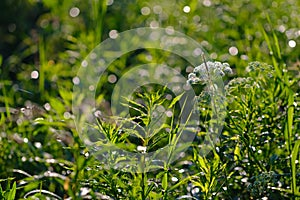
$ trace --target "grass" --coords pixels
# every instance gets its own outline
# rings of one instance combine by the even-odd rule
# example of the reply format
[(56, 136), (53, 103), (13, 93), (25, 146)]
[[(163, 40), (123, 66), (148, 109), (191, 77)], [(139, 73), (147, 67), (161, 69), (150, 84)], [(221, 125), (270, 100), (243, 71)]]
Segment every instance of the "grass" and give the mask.
[[(187, 199), (300, 199), (300, 149), (300, 100), (299, 29), (300, 19), (299, 12), (300, 4), (297, 0), (249, 1), (190, 1), (180, 0), (172, 2), (164, 1), (115, 1), (111, 4), (100, 0), (78, 1), (53, 1), (47, 0), (39, 2), (28, 0), (22, 2), (5, 0), (1, 4), (1, 19), (0, 78), (0, 199)], [(72, 91), (77, 71), (82, 61), (94, 47), (107, 38), (112, 30), (119, 32), (142, 26), (158, 25), (184, 33), (202, 44), (211, 59), (229, 63), (234, 73), (224, 77), (226, 100), (226, 117), (219, 138), (211, 138), (215, 145), (205, 157), (201, 152), (210, 125), (215, 123), (216, 109), (210, 105), (211, 96), (205, 94), (205, 85), (197, 84), (192, 86), (199, 94), (197, 103), (199, 123), (195, 138), (184, 153), (177, 160), (171, 159), (179, 153), (179, 138), (185, 134), (181, 128), (180, 118), (185, 110), (178, 105), (184, 95), (176, 97), (163, 86), (149, 85), (137, 89), (131, 99), (125, 96), (124, 106), (129, 108), (131, 116), (127, 118), (110, 119), (107, 108), (115, 85), (106, 81), (113, 74), (117, 80), (128, 70), (140, 64), (159, 63), (176, 68), (185, 78), (196, 67), (173, 53), (152, 49), (134, 51), (122, 56), (111, 64), (99, 82), (102, 87), (97, 89), (96, 101), (103, 112), (94, 128), (103, 136), (97, 146), (113, 144), (129, 152), (138, 154), (143, 162), (130, 166), (128, 171), (121, 171), (107, 165), (121, 165), (124, 161), (112, 151), (96, 154), (102, 158), (98, 160), (90, 149), (86, 147), (76, 128), (72, 111)], [(144, 151), (153, 152), (169, 144), (168, 159), (149, 162)], [(143, 128), (143, 134), (126, 127), (129, 122)], [(69, 13), (74, 6), (80, 10), (79, 16), (71, 17)], [(172, 111), (172, 116), (164, 117), (160, 109)], [(33, 70), (40, 72), (38, 79), (30, 78)], [(237, 55), (229, 51), (232, 46), (238, 50)], [(189, 12), (183, 12), (184, 6), (189, 6)], [(151, 117), (159, 112), (156, 122)], [(183, 100), (185, 106), (191, 102)], [(172, 97), (165, 99), (166, 93)], [(199, 57), (199, 62), (206, 59)], [(133, 159), (130, 163), (138, 163)]]

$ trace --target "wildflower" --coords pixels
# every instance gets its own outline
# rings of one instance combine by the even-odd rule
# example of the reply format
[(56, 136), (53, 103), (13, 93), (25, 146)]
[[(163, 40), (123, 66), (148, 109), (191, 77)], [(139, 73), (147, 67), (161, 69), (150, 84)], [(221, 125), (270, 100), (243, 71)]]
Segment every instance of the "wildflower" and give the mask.
[(147, 147), (143, 146), (137, 146), (137, 151), (141, 152), (142, 153), (146, 153), (147, 149)]
[(211, 61), (207, 61), (209, 62), (205, 62), (198, 66), (193, 70), (193, 72), (188, 75), (188, 79), (187, 83), (189, 84), (193, 84), (201, 82), (202, 83), (206, 83), (213, 79), (217, 78), (221, 76), (222, 77), (226, 75), (224, 74), (232, 74), (232, 70), (229, 65), (228, 63), (222, 63), (217, 61), (213, 62)]
[(250, 62), (246, 69), (247, 73), (249, 73), (249, 74), (257, 77), (258, 76), (261, 74), (263, 75), (266, 74), (268, 75), (266, 76), (273, 77), (274, 69), (275, 68), (271, 65), (269, 65), (265, 63), (261, 63), (257, 61), (253, 62)]
[(188, 84), (192, 84), (192, 83), (200, 81), (200, 80), (195, 73), (190, 73), (188, 76), (188, 82), (187, 80)]
[(196, 78), (196, 74), (195, 73), (191, 73), (188, 75), (188, 79), (192, 79)]
[(232, 74), (233, 73), (231, 68), (226, 66), (224, 69), (224, 73), (227, 74)]

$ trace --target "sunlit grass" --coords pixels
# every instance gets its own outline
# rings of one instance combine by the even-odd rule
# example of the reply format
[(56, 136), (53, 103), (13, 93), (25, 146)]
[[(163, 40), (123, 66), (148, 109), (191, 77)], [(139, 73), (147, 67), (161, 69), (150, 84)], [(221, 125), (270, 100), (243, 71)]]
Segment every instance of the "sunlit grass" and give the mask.
[[(99, 0), (77, 1), (70, 0), (58, 1), (47, 0), (39, 2), (29, 0), (21, 2), (4, 0), (1, 12), (1, 24), (0, 74), (0, 199), (43, 199), (47, 197), (57, 199), (260, 199), (300, 199), (300, 169), (299, 165), (300, 131), (300, 66), (299, 62), (300, 28), (299, 1), (294, 0), (288, 1), (279, 0), (271, 1), (212, 1), (208, 0), (176, 1), (105, 1)], [(199, 112), (200, 123), (199, 129), (191, 147), (174, 162), (165, 161), (159, 170), (142, 173), (125, 172), (105, 167), (104, 161), (96, 159), (85, 146), (76, 129), (72, 109), (72, 89), (77, 71), (86, 55), (103, 40), (114, 37), (119, 32), (142, 26), (163, 27), (184, 33), (201, 43), (211, 59), (229, 63), (233, 70), (233, 74), (223, 77), (226, 87), (227, 113), (222, 133), (211, 152), (204, 158), (199, 152), (205, 137), (211, 110), (204, 98), (198, 102), (198, 108), (206, 108)], [(143, 104), (127, 99), (128, 106), (135, 115), (130, 119), (147, 127), (150, 122), (149, 118), (158, 106), (175, 106), (172, 113), (176, 115), (168, 119), (162, 126), (170, 129), (168, 133), (161, 131), (162, 127), (145, 129), (147, 138), (139, 135), (139, 141), (124, 130), (114, 124), (101, 118), (98, 128), (109, 135), (108, 139), (123, 148), (136, 153), (144, 151), (154, 151), (168, 144), (176, 146), (178, 129), (175, 122), (183, 111), (177, 109), (175, 100), (165, 101), (156, 92), (146, 90), (135, 97), (150, 99), (149, 104)], [(182, 72), (188, 80), (188, 75), (196, 67), (169, 53), (149, 49), (129, 53), (113, 63), (101, 83), (112, 73), (116, 79), (130, 67), (142, 63), (164, 63)], [(114, 86), (110, 81), (100, 90), (97, 102), (103, 101), (101, 108), (107, 108), (110, 93)], [(170, 147), (170, 155), (179, 151)], [(32, 71), (38, 72), (38, 77), (32, 77)], [(196, 84), (194, 87), (202, 91), (202, 86)], [(120, 162), (110, 155), (109, 159)], [(145, 163), (137, 167), (143, 168)]]

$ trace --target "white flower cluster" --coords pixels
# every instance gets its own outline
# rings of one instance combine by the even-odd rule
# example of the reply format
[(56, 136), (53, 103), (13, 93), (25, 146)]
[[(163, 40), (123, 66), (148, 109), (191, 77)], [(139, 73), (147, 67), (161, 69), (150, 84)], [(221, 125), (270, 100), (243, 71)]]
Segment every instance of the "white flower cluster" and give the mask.
[(222, 77), (226, 75), (224, 74), (232, 74), (232, 69), (231, 69), (229, 64), (227, 63), (222, 63), (217, 61), (215, 62), (208, 61), (208, 62), (203, 63), (195, 68), (192, 73), (189, 74), (187, 83), (189, 84), (202, 83), (207, 83), (208, 81), (221, 76)]

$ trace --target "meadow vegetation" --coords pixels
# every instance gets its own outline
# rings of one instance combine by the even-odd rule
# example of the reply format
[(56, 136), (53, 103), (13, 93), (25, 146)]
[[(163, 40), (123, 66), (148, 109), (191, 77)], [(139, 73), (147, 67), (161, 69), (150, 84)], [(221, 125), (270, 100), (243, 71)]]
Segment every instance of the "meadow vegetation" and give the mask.
[[(186, 199), (300, 199), (300, 47), (300, 1), (296, 0), (189, 0), (161, 1), (123, 0), (2, 0), (0, 4), (0, 187), (0, 199)], [(191, 84), (199, 96), (197, 105), (201, 110), (199, 117), (201, 122), (193, 143), (181, 157), (173, 163), (165, 162), (161, 169), (144, 173), (131, 173), (105, 167), (104, 160), (96, 159), (85, 146), (76, 129), (72, 107), (72, 94), (77, 72), (82, 62), (92, 49), (106, 39), (115, 37), (118, 33), (138, 27), (161, 27), (182, 32), (201, 44), (208, 54), (208, 59), (230, 64), (230, 72), (222, 77), (225, 85), (224, 92), (226, 99), (226, 113), (222, 131), (210, 152), (205, 157), (199, 153), (214, 111), (210, 105), (211, 96), (203, 90), (203, 85), (198, 83)], [(154, 151), (169, 144), (175, 144), (178, 128), (176, 122), (182, 113), (175, 96), (163, 86), (147, 85), (135, 91), (133, 100), (127, 99), (133, 122), (146, 127), (150, 124), (152, 112), (158, 108), (172, 109), (174, 115), (167, 118), (165, 123), (153, 130), (147, 140), (138, 134), (134, 138), (129, 130), (119, 127), (102, 117), (98, 118), (98, 130), (111, 142), (131, 152), (142, 153), (145, 149), (139, 147), (147, 144), (147, 151)], [(187, 79), (200, 74), (188, 75), (198, 66), (192, 66), (187, 61), (172, 53), (153, 49), (144, 49), (128, 53), (113, 62), (99, 82), (103, 87), (97, 89), (97, 102), (104, 111), (110, 101), (114, 81), (106, 81), (112, 78), (118, 80), (125, 71), (139, 64), (156, 63), (164, 64), (178, 70)], [(117, 165), (120, 161), (111, 155), (104, 158)], [(166, 100), (166, 93), (173, 97)], [(202, 59), (199, 55), (199, 66)]]

